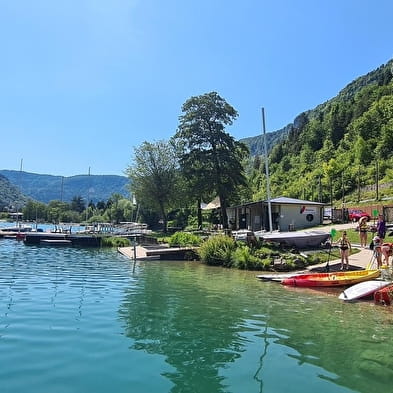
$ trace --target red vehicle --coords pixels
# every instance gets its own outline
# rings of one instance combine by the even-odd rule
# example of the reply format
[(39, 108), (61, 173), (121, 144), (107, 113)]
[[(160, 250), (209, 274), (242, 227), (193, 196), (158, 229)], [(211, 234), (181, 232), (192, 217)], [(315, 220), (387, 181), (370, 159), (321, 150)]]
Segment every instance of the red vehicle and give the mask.
[(367, 217), (367, 221), (369, 221), (371, 218), (369, 214), (359, 209), (348, 209), (348, 216), (350, 221), (357, 221), (362, 217)]

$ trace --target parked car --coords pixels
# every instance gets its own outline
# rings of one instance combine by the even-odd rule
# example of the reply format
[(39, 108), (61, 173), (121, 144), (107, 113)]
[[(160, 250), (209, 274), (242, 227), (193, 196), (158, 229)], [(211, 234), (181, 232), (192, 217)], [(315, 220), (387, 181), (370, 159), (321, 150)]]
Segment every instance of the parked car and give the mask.
[(367, 221), (371, 220), (371, 216), (367, 213), (359, 209), (348, 209), (348, 217), (350, 221), (357, 221), (362, 217), (367, 217)]

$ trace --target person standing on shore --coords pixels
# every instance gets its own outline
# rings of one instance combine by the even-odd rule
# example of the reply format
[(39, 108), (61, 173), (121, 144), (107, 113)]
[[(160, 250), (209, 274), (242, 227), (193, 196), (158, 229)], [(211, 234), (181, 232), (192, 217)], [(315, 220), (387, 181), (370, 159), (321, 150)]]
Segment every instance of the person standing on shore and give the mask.
[(377, 263), (377, 267), (378, 269), (381, 268), (382, 264), (382, 254), (381, 250), (382, 242), (381, 238), (379, 236), (375, 236), (373, 239), (373, 248), (374, 256), (376, 259)]
[(377, 235), (382, 241), (385, 237), (386, 231), (386, 225), (384, 217), (381, 213), (378, 217), (377, 228)]
[[(340, 248), (341, 260), (341, 270), (345, 270), (344, 269), (348, 270), (349, 262), (349, 254), (351, 250), (351, 244), (347, 236), (347, 232), (345, 231), (344, 231), (341, 237), (337, 242)], [(345, 262), (345, 266), (344, 268), (344, 264)]]
[(359, 222), (358, 229), (359, 227), (360, 246), (363, 247), (367, 247), (367, 233), (368, 229), (367, 218), (366, 216), (359, 218)]

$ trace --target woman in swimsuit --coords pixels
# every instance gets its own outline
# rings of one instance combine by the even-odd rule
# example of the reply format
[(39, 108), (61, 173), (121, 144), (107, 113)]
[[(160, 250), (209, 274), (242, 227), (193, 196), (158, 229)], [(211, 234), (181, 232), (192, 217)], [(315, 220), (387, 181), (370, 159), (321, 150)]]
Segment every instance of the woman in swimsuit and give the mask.
[(345, 269), (348, 270), (349, 262), (349, 254), (351, 250), (351, 244), (348, 238), (347, 237), (347, 233), (348, 232), (344, 231), (341, 238), (338, 240), (338, 244), (340, 248), (341, 260), (341, 270), (344, 270), (344, 262), (345, 264)]
[(367, 233), (368, 227), (367, 222), (367, 218), (366, 216), (359, 218), (359, 227), (360, 245), (362, 247), (367, 247)]

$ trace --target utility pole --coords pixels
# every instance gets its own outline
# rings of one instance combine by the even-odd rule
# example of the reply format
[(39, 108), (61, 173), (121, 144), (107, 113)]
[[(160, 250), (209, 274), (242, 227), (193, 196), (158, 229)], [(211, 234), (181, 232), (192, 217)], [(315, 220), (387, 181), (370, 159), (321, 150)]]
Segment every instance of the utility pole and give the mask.
[(358, 170), (358, 198), (357, 198), (358, 200), (356, 201), (360, 202), (360, 176), (361, 172), (360, 165), (359, 163)]
[(341, 172), (342, 189), (342, 204), (344, 208), (345, 202), (345, 195), (344, 180), (344, 171)]
[(63, 197), (64, 181), (64, 176), (62, 176), (61, 179), (61, 196), (60, 201), (63, 202)]
[(319, 202), (321, 203), (322, 199), (322, 190), (321, 175), (319, 175), (319, 186), (318, 201)]
[(376, 184), (376, 201), (380, 200), (379, 199), (379, 163), (377, 158), (376, 161), (376, 180), (375, 178)]
[(262, 106), (262, 123), (263, 127), (264, 143), (265, 164), (265, 168), (267, 185), (267, 190), (268, 210), (269, 230), (271, 233), (273, 229), (272, 226), (272, 218), (270, 190), (270, 181), (269, 177), (268, 160), (267, 146), (266, 137), (265, 116), (264, 112), (264, 108)]

